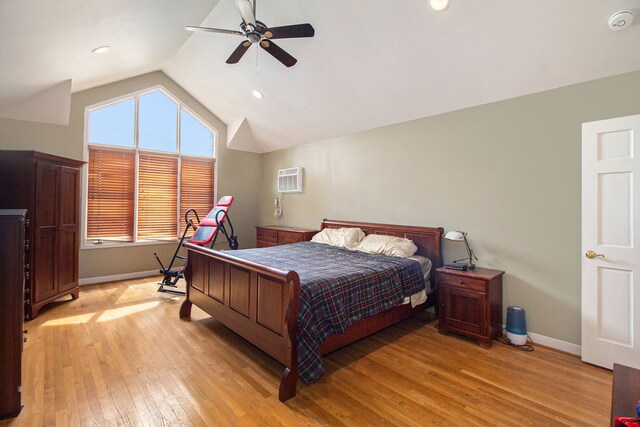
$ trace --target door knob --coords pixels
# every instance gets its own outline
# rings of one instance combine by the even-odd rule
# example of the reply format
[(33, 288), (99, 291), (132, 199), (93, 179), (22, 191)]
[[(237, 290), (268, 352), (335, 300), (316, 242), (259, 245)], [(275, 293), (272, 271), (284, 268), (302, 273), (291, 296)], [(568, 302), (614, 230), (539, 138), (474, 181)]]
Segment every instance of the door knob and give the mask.
[(589, 259), (594, 259), (598, 257), (605, 258), (605, 255), (603, 254), (599, 254), (595, 252), (592, 250), (588, 250), (585, 252), (585, 256)]

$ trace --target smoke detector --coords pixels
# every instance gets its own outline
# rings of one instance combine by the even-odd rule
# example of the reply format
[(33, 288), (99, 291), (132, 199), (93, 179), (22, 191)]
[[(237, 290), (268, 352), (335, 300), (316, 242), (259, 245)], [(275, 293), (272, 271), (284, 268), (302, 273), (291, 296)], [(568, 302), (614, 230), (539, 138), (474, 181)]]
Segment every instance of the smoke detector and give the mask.
[(623, 10), (615, 13), (611, 16), (608, 23), (609, 27), (612, 31), (619, 31), (623, 30), (627, 28), (632, 24), (634, 16), (633, 12), (629, 10)]

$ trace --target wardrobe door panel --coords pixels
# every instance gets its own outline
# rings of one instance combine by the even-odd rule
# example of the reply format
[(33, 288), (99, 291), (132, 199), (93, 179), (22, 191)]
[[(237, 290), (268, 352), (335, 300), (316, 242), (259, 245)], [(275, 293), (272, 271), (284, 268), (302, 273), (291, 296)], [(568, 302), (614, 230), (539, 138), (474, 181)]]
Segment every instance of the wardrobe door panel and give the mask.
[(59, 186), (58, 186), (60, 167), (46, 163), (37, 163), (36, 170), (36, 228), (35, 233), (36, 241), (33, 246), (35, 270), (33, 291), (34, 302), (39, 302), (56, 295), (58, 293), (56, 277), (57, 273), (57, 254), (58, 210)]
[(78, 221), (79, 171), (76, 169), (61, 167), (60, 190), (60, 219), (61, 223), (59, 229), (58, 269), (57, 282), (59, 291), (63, 292), (77, 286), (78, 256)]
[(37, 232), (37, 243), (34, 248), (35, 252), (35, 264), (34, 275), (31, 280), (33, 281), (33, 294), (34, 302), (37, 303), (56, 295), (58, 292), (54, 278), (56, 273), (55, 263), (56, 253), (56, 233), (48, 230)]
[(56, 217), (58, 194), (58, 181), (59, 167), (52, 165), (39, 163), (36, 170), (37, 188), (36, 213), (38, 228), (51, 228), (55, 230), (58, 222)]
[(77, 214), (78, 216), (79, 177), (79, 173), (78, 169), (75, 169), (63, 167), (61, 168), (60, 203), (60, 213), (62, 226), (66, 229), (69, 227), (77, 227), (78, 221)]
[(63, 292), (77, 286), (77, 281), (75, 274), (77, 261), (75, 254), (77, 251), (77, 233), (64, 231), (59, 235), (60, 249), (58, 257), (58, 291)]

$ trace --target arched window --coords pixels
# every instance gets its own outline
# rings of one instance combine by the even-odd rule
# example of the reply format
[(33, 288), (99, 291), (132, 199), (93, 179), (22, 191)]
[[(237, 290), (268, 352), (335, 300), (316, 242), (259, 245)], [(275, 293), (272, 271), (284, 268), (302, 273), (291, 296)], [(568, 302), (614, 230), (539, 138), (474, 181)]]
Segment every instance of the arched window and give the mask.
[(88, 167), (86, 241), (97, 244), (109, 241), (134, 242), (176, 239), (184, 225), (182, 219), (187, 209), (194, 208), (203, 216), (213, 208), (214, 198), (215, 145), (216, 132), (191, 112), (178, 100), (162, 88), (155, 88), (112, 102), (107, 102), (87, 108), (86, 123), (89, 158)]

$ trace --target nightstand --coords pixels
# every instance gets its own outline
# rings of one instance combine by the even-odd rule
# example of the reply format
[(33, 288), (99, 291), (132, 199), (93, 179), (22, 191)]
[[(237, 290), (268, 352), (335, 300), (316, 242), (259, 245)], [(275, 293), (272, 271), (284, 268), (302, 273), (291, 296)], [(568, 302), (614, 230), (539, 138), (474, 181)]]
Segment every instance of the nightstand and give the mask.
[(313, 236), (319, 231), (317, 230), (303, 228), (269, 225), (265, 226), (256, 226), (256, 244), (257, 248), (275, 246), (306, 241), (310, 241)]
[(501, 331), (502, 317), (502, 281), (503, 271), (481, 268), (477, 267), (466, 271), (458, 271), (441, 267), (436, 269), (437, 275), (436, 281), (438, 286), (439, 310), (439, 321), (438, 328), (440, 333), (445, 334), (452, 332), (476, 339), (479, 345), (486, 348), (490, 348), (491, 342)]

